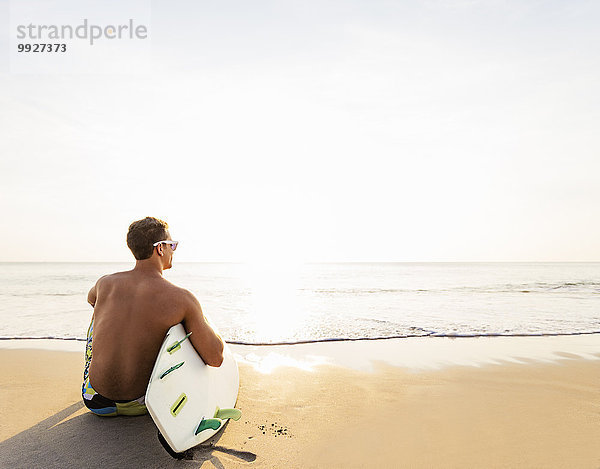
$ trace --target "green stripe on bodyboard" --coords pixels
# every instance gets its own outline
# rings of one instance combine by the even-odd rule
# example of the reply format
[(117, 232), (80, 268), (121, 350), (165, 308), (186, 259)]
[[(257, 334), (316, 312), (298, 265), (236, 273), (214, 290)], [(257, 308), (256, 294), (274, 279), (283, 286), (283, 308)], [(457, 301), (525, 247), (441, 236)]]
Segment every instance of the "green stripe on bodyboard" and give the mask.
[(181, 348), (180, 344), (190, 337), (191, 333), (193, 332), (189, 332), (183, 339), (174, 343), (165, 350), (170, 354), (172, 354)]
[(185, 393), (182, 393), (177, 399), (171, 407), (170, 411), (173, 416), (176, 417), (177, 415), (181, 410), (187, 401), (187, 397)]
[(161, 375), (159, 379), (162, 379), (170, 373), (175, 370), (181, 367), (185, 362), (181, 362), (173, 366), (167, 370)]

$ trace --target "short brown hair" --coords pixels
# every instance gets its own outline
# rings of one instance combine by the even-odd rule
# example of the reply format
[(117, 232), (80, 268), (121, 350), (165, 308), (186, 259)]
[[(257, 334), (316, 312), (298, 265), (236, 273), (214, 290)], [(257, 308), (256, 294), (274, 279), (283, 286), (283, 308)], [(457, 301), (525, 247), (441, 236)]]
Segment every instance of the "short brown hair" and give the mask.
[(153, 243), (167, 239), (167, 233), (168, 225), (165, 221), (152, 217), (148, 217), (134, 222), (129, 226), (127, 236), (127, 245), (134, 255), (135, 259), (140, 260), (151, 258), (154, 248)]

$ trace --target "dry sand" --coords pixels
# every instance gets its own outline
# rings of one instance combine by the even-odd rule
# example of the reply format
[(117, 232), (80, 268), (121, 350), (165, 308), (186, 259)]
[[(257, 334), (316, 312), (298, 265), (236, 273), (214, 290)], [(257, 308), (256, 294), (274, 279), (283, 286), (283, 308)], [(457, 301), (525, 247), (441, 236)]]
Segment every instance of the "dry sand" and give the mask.
[(241, 387), (237, 406), (243, 413), (241, 421), (229, 423), (223, 432), (188, 453), (189, 459), (178, 461), (169, 457), (156, 438), (156, 430), (150, 416), (105, 419), (85, 412), (79, 397), (83, 358), (80, 353), (39, 350), (2, 349), (0, 355), (0, 467), (51, 468), (82, 467), (122, 468), (195, 467), (215, 468), (360, 467), (529, 467), (600, 468), (600, 360), (586, 360), (566, 355), (555, 363), (498, 364), (481, 367), (451, 366), (438, 370), (416, 372), (380, 363), (370, 373), (327, 364), (315, 367), (312, 371), (283, 366), (266, 375), (245, 363), (240, 364)]

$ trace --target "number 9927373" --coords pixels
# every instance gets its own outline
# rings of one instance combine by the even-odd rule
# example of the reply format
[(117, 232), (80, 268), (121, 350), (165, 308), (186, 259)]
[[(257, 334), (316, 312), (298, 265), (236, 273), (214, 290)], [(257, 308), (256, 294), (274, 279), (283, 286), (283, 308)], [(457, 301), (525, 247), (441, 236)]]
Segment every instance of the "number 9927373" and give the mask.
[(28, 43), (18, 43), (17, 46), (17, 52), (22, 52), (41, 53), (45, 52), (47, 53), (56, 52), (66, 52), (67, 48), (67, 44), (61, 43), (36, 43), (32, 44)]

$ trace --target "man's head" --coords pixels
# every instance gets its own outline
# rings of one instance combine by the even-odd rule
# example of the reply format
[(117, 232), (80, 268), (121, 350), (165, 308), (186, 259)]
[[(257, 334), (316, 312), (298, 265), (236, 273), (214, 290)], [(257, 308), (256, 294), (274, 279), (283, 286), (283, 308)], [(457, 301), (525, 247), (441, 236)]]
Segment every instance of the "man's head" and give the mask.
[(133, 222), (129, 227), (127, 235), (127, 244), (137, 261), (151, 258), (155, 251), (159, 257), (167, 256), (166, 262), (164, 268), (171, 268), (172, 253), (173, 249), (170, 245), (158, 242), (171, 239), (168, 229), (168, 224), (162, 220), (152, 217), (147, 217), (143, 219)]

